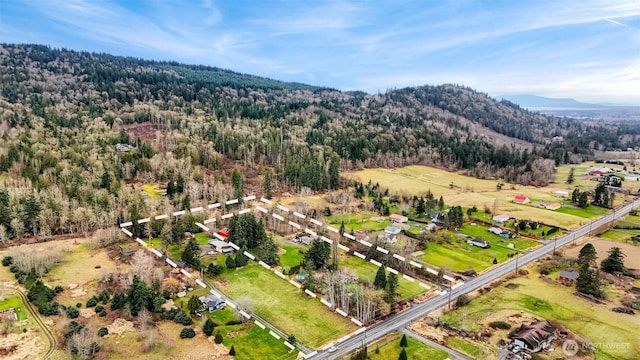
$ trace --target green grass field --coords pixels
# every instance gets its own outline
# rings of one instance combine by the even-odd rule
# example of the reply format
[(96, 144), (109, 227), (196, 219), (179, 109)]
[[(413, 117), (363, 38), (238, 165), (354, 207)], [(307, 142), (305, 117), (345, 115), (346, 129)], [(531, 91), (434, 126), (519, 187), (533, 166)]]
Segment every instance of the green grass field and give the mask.
[[(367, 260), (364, 260), (354, 256), (342, 254), (340, 259), (340, 263), (339, 267), (347, 268), (355, 272), (355, 273), (360, 279), (373, 284), (378, 267)], [(419, 285), (417, 281), (411, 282), (400, 276), (399, 279), (398, 293), (405, 299), (411, 299), (427, 291), (428, 290)], [(387, 270), (387, 275), (389, 274)]]
[(251, 322), (244, 325), (224, 325), (228, 322), (237, 318), (234, 309), (228, 308), (205, 314), (217, 324), (214, 333), (219, 332), (223, 337), (223, 344), (230, 349), (232, 345), (236, 351), (235, 358), (240, 360), (267, 359), (295, 359), (298, 353), (297, 351), (289, 352), (290, 349), (284, 345), (283, 339), (277, 340), (269, 334), (269, 330), (258, 327)]
[(14, 308), (18, 317), (19, 321), (27, 319), (27, 313), (21, 300), (19, 296), (15, 295), (16, 296), (7, 296), (4, 300), (0, 301), (0, 311), (5, 310), (10, 308)]
[(453, 348), (458, 350), (474, 358), (485, 358), (487, 354), (479, 347), (466, 340), (453, 337), (448, 337), (446, 340), (447, 344)]
[[(521, 277), (506, 283), (483, 295), (473, 300), (467, 305), (446, 314), (442, 317), (444, 321), (458, 327), (472, 331), (480, 331), (483, 320), (489, 315), (503, 310), (524, 311), (540, 319), (556, 320), (572, 331), (588, 338), (591, 342), (600, 344), (621, 343), (627, 344), (625, 348), (609, 349), (601, 349), (598, 353), (598, 359), (633, 359), (640, 351), (640, 344), (637, 340), (637, 332), (640, 327), (640, 317), (615, 313), (610, 310), (611, 304), (597, 305), (572, 295), (573, 288), (547, 282), (538, 278), (538, 273), (529, 269), (530, 273), (528, 277)], [(509, 283), (514, 283), (519, 286), (515, 289), (511, 289), (504, 287)]]
[(304, 253), (305, 249), (300, 246), (291, 245), (287, 244), (283, 244), (279, 247), (286, 251), (280, 255), (280, 265), (284, 268), (290, 268), (294, 266), (299, 265), (302, 261), (304, 257), (303, 251)]
[(241, 269), (227, 270), (216, 280), (216, 285), (227, 295), (234, 299), (243, 296), (249, 297), (255, 303), (254, 311), (286, 333), (295, 335), (300, 342), (310, 347), (316, 348), (356, 330), (357, 326), (348, 319), (332, 312), (317, 299), (313, 299), (306, 295), (300, 290), (259, 265), (251, 261), (247, 266)]
[(446, 243), (440, 244), (433, 242), (429, 242), (425, 251), (421, 258), (426, 262), (439, 267), (445, 267), (455, 272), (462, 272), (471, 269), (480, 272), (492, 266), (495, 257), (500, 265), (509, 259), (508, 255), (516, 252), (515, 250), (504, 248), (506, 247), (493, 246), (487, 249), (484, 249), (474, 246), (468, 244), (462, 240), (456, 240), (451, 243)]
[[(408, 346), (405, 349), (408, 359), (418, 359), (441, 360), (449, 358), (449, 354), (442, 350), (431, 347), (411, 337), (407, 337), (407, 342)], [(401, 335), (396, 335), (394, 339), (387, 343), (379, 347), (375, 346), (369, 346), (368, 353), (368, 358), (372, 360), (397, 360), (402, 349), (399, 344), (401, 339)]]
[(200, 245), (207, 245), (209, 240), (211, 239), (205, 232), (201, 232), (199, 233), (195, 233), (194, 235), (196, 242)]
[(158, 198), (165, 194), (165, 191), (161, 190), (158, 190), (156, 184), (145, 184), (141, 186), (142, 191), (146, 194), (151, 197)]
[[(388, 217), (381, 217), (377, 214), (364, 212), (365, 213), (351, 214), (347, 214), (333, 215), (326, 218), (333, 227), (339, 228), (344, 221), (346, 231), (356, 231), (364, 229), (368, 231), (377, 230), (381, 230), (392, 224)], [(369, 220), (376, 217), (381, 218), (380, 220)]]
[(524, 250), (535, 247), (542, 244), (538, 242), (527, 238), (519, 237), (507, 239), (501, 237), (495, 234), (488, 232), (488, 228), (483, 226), (478, 225), (474, 226), (470, 225), (464, 225), (462, 228), (462, 233), (468, 235), (480, 238), (488, 241), (492, 245), (502, 246), (506, 246), (511, 243), (515, 248), (520, 250)]
[(599, 237), (610, 240), (619, 242), (623, 242), (628, 243), (632, 237), (640, 235), (640, 230), (615, 229), (611, 229), (604, 232), (598, 235)]
[(586, 208), (580, 208), (574, 205), (569, 202), (565, 202), (561, 208), (555, 211), (555, 212), (577, 216), (583, 218), (591, 219), (592, 218), (601, 216), (605, 214), (611, 210), (593, 205), (590, 205)]

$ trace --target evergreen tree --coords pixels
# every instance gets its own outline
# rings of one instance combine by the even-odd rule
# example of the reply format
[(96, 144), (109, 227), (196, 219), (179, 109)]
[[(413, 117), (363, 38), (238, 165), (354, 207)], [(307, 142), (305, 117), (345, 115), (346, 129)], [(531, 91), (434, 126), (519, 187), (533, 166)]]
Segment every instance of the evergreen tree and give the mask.
[(579, 195), (578, 202), (578, 206), (581, 208), (587, 208), (589, 205), (588, 200), (588, 196), (586, 192), (581, 192)]
[(236, 352), (235, 351), (234, 345), (232, 345), (229, 352), (229, 355), (234, 356), (235, 356)]
[(339, 188), (340, 182), (340, 158), (336, 155), (332, 155), (329, 166), (329, 188), (334, 190)]
[(396, 291), (398, 286), (398, 276), (394, 273), (390, 273), (387, 279), (387, 285), (385, 299), (386, 302), (391, 303), (395, 302), (396, 295)]
[(272, 179), (272, 174), (271, 170), (267, 170), (264, 177), (264, 185), (263, 183), (265, 194), (265, 198), (270, 199), (272, 198), (272, 183), (271, 185)]
[(305, 263), (305, 267), (309, 266), (311, 270), (317, 270), (324, 269), (328, 263), (329, 258), (331, 253), (331, 249), (329, 244), (319, 239), (315, 239), (310, 247), (304, 255), (303, 265)]
[(405, 348), (402, 348), (402, 351), (400, 352), (398, 360), (408, 360)]
[(387, 285), (387, 280), (386, 273), (384, 269), (384, 266), (380, 266), (377, 271), (374, 282), (374, 287), (377, 289), (385, 289)]
[(440, 198), (438, 200), (437, 206), (440, 211), (442, 211), (443, 210), (445, 205), (444, 202), (443, 198), (441, 195)]
[(226, 259), (225, 264), (228, 269), (232, 269), (236, 268), (236, 265), (235, 260), (233, 256), (229, 255)]
[(416, 210), (416, 214), (418, 217), (422, 217), (424, 214), (426, 210), (426, 205), (425, 201), (423, 197), (420, 197), (417, 203)]
[(578, 260), (577, 261), (579, 265), (586, 264), (590, 266), (596, 265), (595, 264), (597, 257), (597, 253), (595, 247), (590, 243), (586, 243), (581, 249), (578, 256)]
[(232, 185), (234, 189), (234, 198), (236, 198), (240, 201), (241, 201), (243, 196), (244, 196), (244, 179), (242, 173), (236, 168), (234, 168), (231, 175)]
[(245, 247), (243, 247), (236, 253), (235, 258), (235, 267), (242, 267), (246, 265), (248, 263), (249, 259), (244, 253), (248, 249)]
[(574, 167), (571, 167), (568, 175), (566, 183), (570, 185), (574, 183), (575, 182)]
[(185, 180), (181, 173), (179, 173), (177, 179), (175, 188), (175, 192), (178, 193), (182, 194), (184, 192), (185, 188)]
[(196, 295), (192, 295), (189, 300), (187, 304), (187, 307), (190, 313), (193, 314), (197, 312), (202, 309), (202, 304)]
[(207, 335), (207, 336), (211, 336), (216, 326), (215, 323), (209, 318), (208, 317), (203, 326), (203, 333)]
[(597, 272), (591, 269), (590, 265), (585, 262), (581, 264), (578, 277), (576, 281), (576, 290), (580, 292), (598, 297), (603, 297), (604, 294), (600, 287), (600, 283)]
[(125, 294), (121, 292), (116, 292), (113, 297), (111, 305), (111, 310), (115, 310), (124, 308), (125, 305), (127, 300)]
[(624, 255), (619, 247), (612, 247), (608, 252), (608, 257), (601, 262), (601, 269), (606, 272), (610, 273), (615, 272), (625, 272), (624, 259)]
[(407, 339), (406, 334), (403, 334), (403, 335), (400, 342), (400, 347), (405, 348), (408, 346), (408, 342)]
[(575, 188), (572, 192), (571, 199), (573, 203), (578, 203), (579, 198), (581, 193), (579, 189), (577, 188)]
[(217, 332), (216, 333), (214, 338), (214, 342), (217, 344), (219, 344), (223, 342), (223, 338), (219, 331)]
[(166, 194), (169, 199), (173, 199), (173, 197), (176, 191), (174, 181), (171, 179), (170, 179), (167, 184), (166, 189)]

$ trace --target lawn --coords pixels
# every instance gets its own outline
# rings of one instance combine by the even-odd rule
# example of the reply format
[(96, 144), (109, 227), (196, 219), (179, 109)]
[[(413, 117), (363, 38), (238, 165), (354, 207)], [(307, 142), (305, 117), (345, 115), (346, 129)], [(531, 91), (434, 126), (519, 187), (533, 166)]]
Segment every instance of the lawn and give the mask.
[[(237, 316), (234, 310), (229, 307), (225, 309), (205, 314), (217, 324), (214, 333), (219, 332), (223, 337), (223, 344), (230, 349), (232, 345), (236, 351), (235, 358), (240, 360), (244, 359), (248, 360), (259, 359), (295, 359), (299, 351), (294, 351), (289, 354), (289, 348), (284, 345), (284, 339), (277, 340), (273, 336), (269, 335), (269, 329), (262, 329), (254, 324), (252, 320), (246, 324), (238, 325), (225, 325), (230, 321), (235, 320)], [(202, 321), (200, 327), (204, 322)]]
[(141, 186), (142, 191), (146, 194), (151, 197), (157, 198), (162, 196), (165, 192), (166, 191), (158, 190), (156, 184), (145, 184)]
[(640, 327), (640, 318), (623, 314), (612, 312), (609, 304), (598, 305), (576, 297), (572, 294), (573, 288), (547, 282), (538, 278), (538, 273), (530, 268), (530, 276), (519, 278), (510, 282), (519, 285), (516, 289), (505, 288), (506, 283), (483, 295), (473, 300), (467, 305), (444, 315), (442, 320), (455, 326), (472, 331), (480, 331), (483, 320), (491, 314), (504, 310), (523, 311), (541, 319), (556, 320), (572, 331), (588, 338), (592, 343), (601, 344), (628, 344), (623, 348), (599, 349), (598, 358), (615, 359), (631, 359), (640, 352), (640, 344), (637, 340), (637, 332)]
[(604, 232), (598, 235), (599, 237), (610, 240), (615, 241), (628, 243), (632, 237), (640, 235), (640, 230), (615, 229), (611, 229)]
[(211, 239), (205, 232), (201, 232), (199, 233), (195, 233), (194, 235), (196, 242), (200, 245), (207, 245), (209, 240)]
[[(333, 215), (326, 218), (333, 227), (339, 228), (344, 221), (345, 231), (357, 231), (363, 229), (367, 231), (376, 230), (381, 230), (392, 224), (388, 217), (381, 217), (372, 213), (360, 213), (356, 214), (349, 214)], [(370, 220), (373, 218), (381, 218), (379, 219)]]
[(509, 259), (508, 254), (515, 253), (515, 250), (508, 249), (504, 247), (495, 246), (485, 249), (466, 244), (463, 240), (456, 240), (451, 243), (447, 243), (439, 244), (435, 242), (429, 242), (425, 251), (421, 258), (426, 262), (439, 267), (445, 267), (455, 272), (462, 272), (471, 269), (480, 272), (492, 266), (494, 257), (499, 263), (503, 263)]
[(488, 228), (480, 225), (464, 225), (462, 228), (462, 233), (468, 235), (486, 240), (492, 245), (502, 246), (506, 247), (509, 243), (513, 244), (516, 249), (523, 250), (535, 247), (542, 244), (541, 243), (527, 238), (519, 237), (507, 239), (501, 237), (495, 234), (488, 232)]
[(7, 296), (4, 300), (0, 301), (0, 311), (5, 310), (10, 308), (14, 308), (17, 315), (19, 321), (27, 319), (27, 314), (23, 304), (19, 296), (15, 295), (16, 296)]
[(303, 247), (294, 245), (284, 244), (279, 246), (286, 252), (280, 254), (280, 263), (283, 268), (290, 268), (294, 266), (299, 265), (302, 261), (304, 257), (303, 253), (305, 250)]
[(147, 243), (150, 248), (156, 249), (162, 246), (163, 244), (163, 242), (161, 238), (154, 238), (150, 239), (141, 239), (143, 240)]
[[(341, 254), (339, 267), (345, 267), (355, 272), (355, 273), (360, 279), (373, 284), (378, 267), (370, 262), (351, 255)], [(408, 300), (428, 291), (428, 290), (419, 285), (418, 281), (411, 282), (405, 279), (401, 276), (399, 276), (399, 285), (397, 290), (401, 297)], [(390, 274), (387, 270), (387, 276)]]
[(466, 340), (455, 337), (448, 337), (446, 340), (447, 344), (453, 348), (458, 350), (474, 358), (485, 358), (487, 354), (482, 349), (477, 346)]
[[(443, 360), (449, 358), (449, 354), (444, 351), (427, 345), (411, 337), (407, 337), (407, 342), (408, 346), (405, 349), (408, 359), (416, 359)], [(378, 347), (369, 346), (368, 354), (368, 358), (372, 360), (397, 360), (402, 349), (399, 344), (401, 339), (401, 335), (396, 335), (391, 341), (382, 346)]]
[(558, 213), (567, 214), (589, 219), (601, 216), (605, 214), (611, 210), (604, 208), (598, 206), (590, 205), (586, 208), (580, 208), (572, 204), (566, 200), (562, 207), (554, 211)]
[(350, 320), (332, 312), (318, 300), (305, 295), (302, 291), (256, 263), (250, 262), (247, 266), (241, 269), (227, 270), (215, 281), (217, 287), (233, 299), (245, 296), (254, 301), (254, 311), (268, 321), (286, 333), (295, 335), (300, 342), (310, 347), (317, 348), (358, 329)]

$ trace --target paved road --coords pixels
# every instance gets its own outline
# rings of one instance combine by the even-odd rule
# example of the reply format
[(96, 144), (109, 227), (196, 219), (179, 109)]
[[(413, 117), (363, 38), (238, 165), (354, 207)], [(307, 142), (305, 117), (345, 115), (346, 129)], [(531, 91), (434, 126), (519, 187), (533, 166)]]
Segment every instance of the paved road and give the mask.
[(515, 272), (516, 268), (524, 266), (553, 251), (554, 247), (560, 247), (578, 238), (586, 235), (592, 231), (612, 221), (625, 215), (630, 211), (640, 205), (640, 200), (636, 200), (608, 213), (603, 217), (579, 229), (553, 241), (548, 241), (546, 245), (516, 257), (516, 259), (476, 277), (455, 288), (451, 292), (431, 299), (423, 303), (414, 305), (411, 309), (399, 314), (392, 316), (385, 321), (366, 329), (364, 333), (354, 336), (338, 344), (339, 351), (332, 353), (322, 351), (308, 358), (313, 359), (337, 359), (361, 347), (366, 335), (367, 343), (378, 339), (392, 331), (400, 331), (411, 322), (430, 313), (447, 304), (450, 297), (453, 302), (458, 296), (468, 293), (488, 284), (510, 273)]

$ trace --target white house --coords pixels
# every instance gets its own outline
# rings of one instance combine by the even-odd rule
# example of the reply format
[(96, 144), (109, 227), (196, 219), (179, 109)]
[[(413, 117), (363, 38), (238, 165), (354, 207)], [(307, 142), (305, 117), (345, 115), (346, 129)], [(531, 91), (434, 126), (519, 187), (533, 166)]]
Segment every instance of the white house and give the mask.
[(228, 243), (220, 240), (212, 239), (208, 241), (208, 244), (213, 246), (214, 247), (216, 252), (223, 254), (231, 254), (234, 252), (234, 248)]
[(394, 214), (390, 215), (390, 220), (394, 223), (405, 223), (408, 221), (408, 217), (398, 214)]
[(509, 220), (509, 215), (505, 214), (499, 214), (501, 215), (496, 215), (491, 219), (496, 222), (502, 224)]

